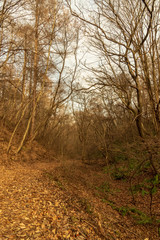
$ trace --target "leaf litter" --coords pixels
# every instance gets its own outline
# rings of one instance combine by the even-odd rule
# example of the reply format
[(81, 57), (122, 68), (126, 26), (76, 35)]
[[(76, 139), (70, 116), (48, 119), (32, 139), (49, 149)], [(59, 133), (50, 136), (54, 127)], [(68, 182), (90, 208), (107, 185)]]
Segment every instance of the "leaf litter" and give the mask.
[[(54, 240), (58, 239), (83, 240), (98, 240), (103, 239), (112, 240), (145, 240), (155, 240), (159, 239), (156, 232), (151, 228), (137, 226), (125, 216), (123, 217), (95, 195), (92, 187), (99, 183), (96, 181), (101, 179), (101, 176), (97, 170), (92, 171), (81, 164), (74, 164), (66, 161), (66, 166), (62, 163), (56, 161), (54, 157), (36, 143), (34, 145), (34, 149), (29, 149), (21, 152), (19, 156), (14, 156), (14, 150), (11, 155), (6, 155), (7, 141), (0, 143), (1, 156), (0, 161), (1, 168), (0, 169), (0, 240), (13, 240), (17, 239), (24, 240), (30, 240), (34, 239), (41, 240)], [(126, 201), (128, 196), (125, 190), (125, 183), (119, 194), (119, 202)], [(116, 181), (115, 186), (111, 187), (116, 189), (118, 185)], [(5, 162), (10, 163), (7, 166), (3, 164)], [(9, 132), (4, 135), (8, 136)], [(103, 181), (106, 177), (105, 174)]]
[(79, 240), (90, 239), (101, 239), (95, 232), (92, 226), (87, 226), (89, 225), (82, 221), (84, 213), (81, 211), (70, 210), (64, 200), (63, 202), (63, 191), (56, 187), (49, 189), (47, 184), (45, 184), (39, 180), (41, 175), (41, 171), (26, 165), (24, 166), (17, 163), (16, 166), (9, 168), (11, 169), (4, 168), (0, 173), (1, 184), (0, 187), (0, 240), (7, 239), (45, 239), (75, 239)]

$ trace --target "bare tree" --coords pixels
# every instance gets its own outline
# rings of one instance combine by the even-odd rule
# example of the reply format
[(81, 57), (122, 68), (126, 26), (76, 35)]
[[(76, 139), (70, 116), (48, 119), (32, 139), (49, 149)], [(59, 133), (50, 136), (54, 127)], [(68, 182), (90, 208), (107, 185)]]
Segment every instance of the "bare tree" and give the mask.
[[(94, 6), (83, 10), (77, 7), (77, 11), (71, 7), (71, 1), (67, 1), (73, 16), (86, 23), (86, 33), (90, 39), (88, 43), (92, 46), (91, 51), (96, 51), (99, 57), (99, 64), (95, 67), (89, 69), (95, 74), (94, 79), (94, 84), (112, 89), (128, 110), (134, 114), (134, 119), (136, 123), (139, 135), (142, 137), (148, 132), (144, 123), (144, 108), (145, 104), (143, 96), (147, 95), (148, 100), (152, 113), (154, 128), (156, 132), (159, 130), (158, 110), (159, 102), (158, 92), (159, 72), (159, 56), (159, 34), (157, 30), (159, 29), (159, 1), (153, 0), (147, 2), (142, 0), (132, 1), (114, 0), (112, 1), (94, 0)], [(149, 70), (149, 62), (152, 62), (152, 70)], [(90, 13), (87, 16), (86, 12)]]
[[(64, 8), (61, 2), (47, 0), (49, 1), (27, 1), (20, 7), (25, 15), (15, 15), (18, 20), (8, 28), (6, 34), (11, 34), (11, 51), (2, 42), (3, 49), (7, 50), (7, 60), (3, 61), (1, 69), (2, 73), (2, 77), (1, 92), (3, 99), (7, 96), (6, 106), (3, 104), (9, 111), (2, 110), (5, 117), (14, 127), (13, 132), (8, 147), (9, 152), (16, 132), (23, 128), (23, 133), (17, 152), (18, 153), (26, 140), (33, 141), (38, 134), (38, 137), (45, 135), (46, 129), (50, 127), (50, 123), (56, 121), (56, 112), (72, 94), (78, 66), (78, 62), (77, 55), (79, 39), (79, 26), (78, 21), (73, 20), (67, 8)], [(9, 90), (11, 95), (7, 95)], [(8, 73), (4, 75), (7, 69)], [(34, 19), (34, 25), (32, 24)], [(10, 85), (10, 91), (8, 87)]]
[[(85, 161), (87, 158), (87, 149), (89, 142), (88, 144), (89, 132), (89, 128), (91, 124), (91, 119), (90, 114), (88, 110), (88, 97), (84, 94), (79, 94), (77, 95), (78, 99), (76, 100), (74, 100), (72, 107), (73, 113), (77, 128), (77, 130), (80, 142), (81, 142), (81, 157), (82, 161)], [(74, 107), (74, 103), (75, 101), (77, 105), (78, 103), (78, 107), (75, 107), (75, 110)]]

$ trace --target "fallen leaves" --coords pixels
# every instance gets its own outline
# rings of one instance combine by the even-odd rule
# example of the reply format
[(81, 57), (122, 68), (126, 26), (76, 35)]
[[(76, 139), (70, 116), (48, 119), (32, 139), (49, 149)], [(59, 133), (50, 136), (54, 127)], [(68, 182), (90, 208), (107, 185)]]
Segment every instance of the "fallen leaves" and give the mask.
[(3, 177), (3, 184), (1, 185), (0, 200), (0, 224), (1, 228), (0, 235), (0, 240), (7, 239), (19, 239), (23, 240), (38, 239), (47, 240), (54, 239), (52, 240), (61, 239), (79, 240), (92, 239), (99, 239), (95, 232), (84, 223), (81, 220), (83, 212), (75, 212), (75, 210), (71, 209), (63, 199), (63, 191), (56, 187), (54, 189), (50, 190), (48, 186), (43, 184), (43, 182), (38, 181), (38, 171), (20, 167), (6, 172)]
[[(132, 233), (134, 225), (130, 224), (129, 226), (132, 226), (132, 231), (126, 228), (127, 224), (125, 223), (126, 219), (122, 219), (117, 212), (103, 203), (100, 204), (90, 193), (86, 187), (72, 182), (67, 189), (65, 182), (60, 180), (63, 184), (64, 188), (58, 185), (55, 178), (56, 175), (53, 175), (51, 180), (44, 179), (42, 176), (47, 167), (50, 171), (50, 163), (37, 163), (32, 166), (25, 165), (25, 167), (20, 165), (10, 169), (0, 168), (0, 240), (12, 240), (18, 239), (23, 240), (66, 240), (99, 240), (103, 239), (112, 240), (110, 239), (123, 240), (129, 239), (136, 240), (157, 240), (154, 237), (144, 238), (150, 236), (144, 231), (143, 237), (137, 238), (137, 229), (136, 234)], [(94, 206), (97, 206), (97, 212), (89, 213), (83, 209), (87, 209), (88, 203), (84, 201), (79, 202), (80, 199), (82, 200), (86, 197)], [(81, 198), (76, 198), (79, 193)], [(141, 236), (142, 232), (141, 230), (138, 236)], [(79, 175), (77, 179), (82, 179)], [(109, 236), (115, 236), (112, 238)]]

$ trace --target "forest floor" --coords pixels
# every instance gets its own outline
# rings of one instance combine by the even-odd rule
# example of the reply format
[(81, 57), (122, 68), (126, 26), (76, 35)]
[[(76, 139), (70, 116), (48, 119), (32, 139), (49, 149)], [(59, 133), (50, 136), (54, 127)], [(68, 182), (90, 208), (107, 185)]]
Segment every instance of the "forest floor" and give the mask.
[[(43, 240), (57, 239), (84, 240), (94, 240), (98, 239), (117, 240), (158, 240), (158, 228), (156, 224), (138, 224), (133, 217), (130, 216), (128, 208), (133, 207), (132, 198), (128, 190), (129, 186), (128, 181), (120, 181), (114, 180), (104, 172), (103, 166), (96, 164), (89, 165), (84, 164), (77, 160), (59, 160), (37, 143), (35, 142), (31, 149), (26, 147), (18, 156), (14, 155), (14, 146), (11, 150), (9, 155), (5, 154), (10, 135), (9, 131), (2, 129), (0, 137), (0, 200), (0, 240), (9, 239), (7, 240), (15, 239), (28, 240), (32, 239)], [(144, 198), (140, 196), (136, 199), (137, 203), (136, 208), (147, 212), (149, 202), (148, 197)], [(160, 204), (160, 194), (158, 193), (153, 201), (153, 210), (159, 214)]]

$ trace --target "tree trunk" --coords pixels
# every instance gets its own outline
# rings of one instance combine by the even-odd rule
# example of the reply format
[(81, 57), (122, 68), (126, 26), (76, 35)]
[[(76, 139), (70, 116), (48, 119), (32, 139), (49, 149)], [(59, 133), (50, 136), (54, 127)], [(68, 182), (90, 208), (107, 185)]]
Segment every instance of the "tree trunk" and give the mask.
[(35, 21), (35, 34), (34, 51), (35, 51), (34, 54), (34, 77), (33, 90), (33, 94), (32, 107), (31, 118), (31, 122), (30, 139), (32, 139), (33, 138), (35, 126), (36, 109), (36, 94), (37, 96), (36, 92), (37, 86), (38, 68), (38, 0), (36, 0)]

